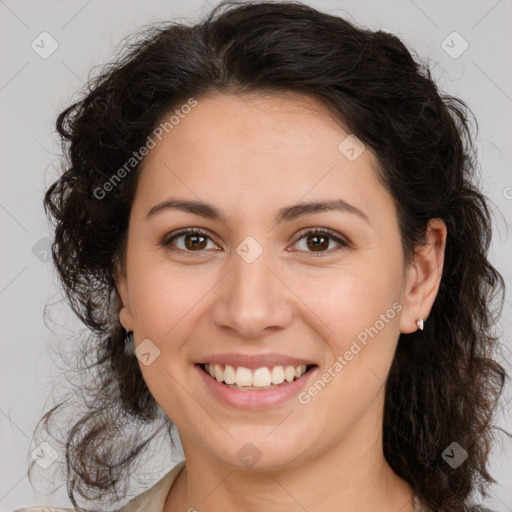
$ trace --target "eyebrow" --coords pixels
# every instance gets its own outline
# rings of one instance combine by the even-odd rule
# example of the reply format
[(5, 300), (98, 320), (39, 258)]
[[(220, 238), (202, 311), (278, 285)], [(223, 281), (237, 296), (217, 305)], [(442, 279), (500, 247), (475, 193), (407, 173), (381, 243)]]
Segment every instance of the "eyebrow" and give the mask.
[[(329, 211), (340, 211), (356, 215), (368, 223), (370, 223), (368, 216), (361, 210), (341, 199), (335, 200), (318, 201), (302, 203), (280, 209), (275, 218), (276, 223), (280, 223), (284, 221), (290, 221), (305, 215)], [(218, 209), (212, 205), (201, 201), (189, 200), (182, 200), (171, 198), (157, 204), (150, 209), (146, 215), (146, 219), (164, 211), (175, 209), (214, 220), (218, 220), (227, 223), (225, 215)]]

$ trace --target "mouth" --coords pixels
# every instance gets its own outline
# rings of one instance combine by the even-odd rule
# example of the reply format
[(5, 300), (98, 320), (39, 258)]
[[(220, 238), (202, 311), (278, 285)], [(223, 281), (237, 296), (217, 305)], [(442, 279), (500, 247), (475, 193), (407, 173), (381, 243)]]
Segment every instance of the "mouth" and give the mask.
[(226, 387), (234, 390), (249, 391), (265, 391), (283, 387), (297, 380), (307, 378), (311, 372), (319, 367), (315, 364), (304, 365), (306, 364), (282, 366), (267, 366), (255, 369), (251, 369), (240, 366), (235, 366), (213, 363), (199, 363), (195, 365), (209, 378)]

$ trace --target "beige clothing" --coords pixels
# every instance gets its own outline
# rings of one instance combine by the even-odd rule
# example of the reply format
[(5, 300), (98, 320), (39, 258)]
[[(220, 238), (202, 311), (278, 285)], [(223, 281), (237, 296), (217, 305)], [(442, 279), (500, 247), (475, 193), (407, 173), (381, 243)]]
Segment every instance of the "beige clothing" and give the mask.
[[(120, 512), (162, 512), (166, 498), (172, 486), (178, 475), (185, 466), (185, 461), (181, 461), (150, 488), (132, 499), (117, 511)], [(33, 507), (23, 508), (14, 510), (13, 512), (74, 512), (75, 509), (67, 508), (61, 508), (49, 506), (37, 506)]]
[[(181, 461), (156, 483), (152, 487), (135, 497), (129, 502), (121, 508), (118, 512), (162, 512), (168, 494), (174, 481), (185, 466), (185, 461)], [(73, 512), (75, 509), (65, 509), (48, 506), (41, 507), (38, 506), (18, 509), (12, 512)], [(423, 507), (415, 495), (414, 502), (414, 512), (430, 512), (430, 510)]]

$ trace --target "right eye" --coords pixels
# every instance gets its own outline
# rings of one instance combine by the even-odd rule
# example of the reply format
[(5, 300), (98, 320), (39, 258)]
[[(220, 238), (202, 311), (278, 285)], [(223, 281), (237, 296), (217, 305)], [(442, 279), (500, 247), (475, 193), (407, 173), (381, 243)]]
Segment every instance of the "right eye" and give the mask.
[[(213, 244), (213, 242), (207, 232), (197, 228), (187, 228), (179, 231), (171, 233), (165, 237), (162, 243), (163, 246), (173, 251), (178, 251), (184, 253), (201, 253), (207, 250), (206, 247), (209, 239)], [(182, 245), (180, 246), (174, 242), (177, 240), (182, 240)]]

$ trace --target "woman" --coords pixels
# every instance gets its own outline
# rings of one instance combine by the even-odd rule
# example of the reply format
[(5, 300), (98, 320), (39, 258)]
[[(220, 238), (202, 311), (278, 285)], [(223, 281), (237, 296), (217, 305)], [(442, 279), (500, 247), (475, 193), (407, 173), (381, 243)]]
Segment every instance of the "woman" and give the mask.
[[(150, 29), (94, 81), (82, 99), (61, 113), (56, 124), (68, 154), (63, 175), (48, 189), (44, 204), (55, 223), (54, 261), (73, 310), (91, 331), (97, 351), (96, 375), (87, 385), (89, 410), (68, 430), (65, 448), (69, 497), (76, 508), (79, 498), (98, 509), (122, 505), (120, 511), (359, 511), (400, 512), (484, 510), (473, 503), (473, 493), (494, 481), (487, 469), (493, 414), (507, 374), (493, 356), (498, 344), (492, 332), (504, 282), (487, 257), (492, 228), (486, 199), (473, 183), (475, 163), (466, 105), (456, 98), (440, 95), (427, 67), (416, 63), (400, 40), (391, 34), (363, 29), (299, 3), (251, 3), (218, 5), (204, 22), (191, 27), (172, 24)], [(141, 429), (158, 421), (169, 435), (176, 425), (186, 459), (135, 499), (119, 486), (152, 440)], [(59, 405), (44, 416), (44, 425), (59, 411)]]

